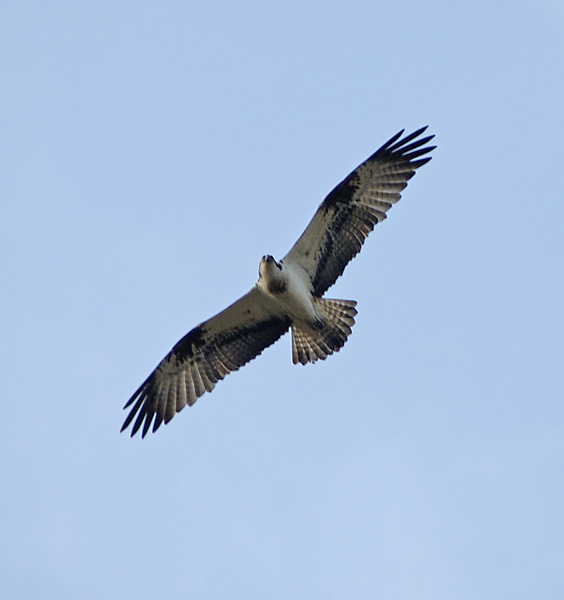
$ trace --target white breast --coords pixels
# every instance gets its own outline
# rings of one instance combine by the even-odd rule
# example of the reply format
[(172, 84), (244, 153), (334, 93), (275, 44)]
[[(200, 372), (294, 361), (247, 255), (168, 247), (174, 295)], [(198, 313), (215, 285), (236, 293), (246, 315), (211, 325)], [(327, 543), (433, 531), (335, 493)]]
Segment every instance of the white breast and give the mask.
[(283, 272), (287, 279), (287, 290), (283, 293), (277, 296), (278, 300), (283, 304), (284, 308), (293, 320), (304, 321), (311, 323), (315, 321), (317, 317), (312, 295), (310, 289), (311, 285), (309, 277), (305, 271), (300, 267), (296, 265), (289, 265), (283, 264)]

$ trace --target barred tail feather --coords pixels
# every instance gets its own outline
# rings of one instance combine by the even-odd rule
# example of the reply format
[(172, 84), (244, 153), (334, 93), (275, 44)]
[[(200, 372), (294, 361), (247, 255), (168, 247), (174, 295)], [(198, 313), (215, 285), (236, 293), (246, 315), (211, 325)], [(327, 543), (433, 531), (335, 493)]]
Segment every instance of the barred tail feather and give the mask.
[(325, 316), (321, 328), (299, 328), (296, 324), (292, 324), (292, 359), (294, 364), (300, 363), (303, 365), (317, 361), (318, 359), (325, 360), (327, 356), (339, 350), (345, 343), (355, 322), (354, 317), (357, 313), (355, 307), (357, 301), (325, 299), (321, 298), (317, 300)]

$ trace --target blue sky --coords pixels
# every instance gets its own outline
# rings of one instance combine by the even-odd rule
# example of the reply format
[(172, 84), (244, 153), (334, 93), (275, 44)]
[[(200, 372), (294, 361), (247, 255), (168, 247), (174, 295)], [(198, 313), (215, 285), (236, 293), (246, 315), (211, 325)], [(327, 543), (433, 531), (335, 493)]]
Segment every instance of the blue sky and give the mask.
[[(4, 2), (0, 31), (1, 194), (0, 245), (4, 291), (0, 304), (4, 426), (2, 435), (0, 577), (5, 598), (277, 598), (557, 599), (564, 593), (563, 196), (561, 187), (564, 90), (564, 9), (560, 2), (480, 2), (286, 2)], [(428, 124), (439, 148), (328, 295), (357, 300), (359, 313), (352, 337), (341, 352), (316, 366), (292, 366), (289, 335), (146, 440), (119, 435), (125, 401), (181, 336), (247, 291), (256, 279), (260, 256), (283, 256), (309, 221), (320, 201), (337, 183), (395, 132)]]

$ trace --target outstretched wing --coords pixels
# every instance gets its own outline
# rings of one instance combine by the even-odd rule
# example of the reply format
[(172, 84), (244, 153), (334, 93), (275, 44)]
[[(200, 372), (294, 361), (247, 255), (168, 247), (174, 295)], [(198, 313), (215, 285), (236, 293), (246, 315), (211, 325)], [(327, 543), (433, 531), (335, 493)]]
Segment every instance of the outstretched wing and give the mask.
[(431, 157), (419, 158), (431, 151), (435, 146), (422, 147), (435, 136), (420, 137), (426, 127), (402, 138), (403, 130), (399, 132), (341, 182), (325, 199), (302, 235), (284, 258), (284, 262), (300, 265), (310, 276), (313, 295), (321, 297), (343, 272), (347, 264), (360, 250), (365, 240), (376, 224), (386, 218), (386, 213), (401, 197), (401, 192), (417, 169), (429, 161)]
[(254, 358), (283, 335), (289, 329), (290, 319), (279, 310), (273, 300), (254, 286), (251, 291), (222, 312), (196, 327), (180, 340), (129, 400), (124, 408), (133, 405), (120, 431), (127, 428), (136, 416), (130, 436), (134, 436), (143, 424), (142, 437), (146, 435), (153, 421), (153, 433), (157, 430), (163, 421), (167, 424), (184, 406), (194, 404), (198, 398), (206, 392), (211, 392), (216, 383), (232, 371), (236, 370)]

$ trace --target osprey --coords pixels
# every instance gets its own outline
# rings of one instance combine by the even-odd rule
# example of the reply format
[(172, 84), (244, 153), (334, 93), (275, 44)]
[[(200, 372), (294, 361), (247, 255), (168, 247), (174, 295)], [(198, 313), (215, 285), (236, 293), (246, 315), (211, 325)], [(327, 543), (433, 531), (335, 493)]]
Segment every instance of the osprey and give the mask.
[(418, 168), (427, 163), (432, 157), (420, 158), (436, 147), (426, 145), (434, 136), (420, 137), (425, 127), (402, 138), (404, 130), (395, 135), (339, 184), (323, 201), (304, 232), (284, 258), (278, 261), (270, 255), (262, 256), (259, 266), (259, 279), (250, 291), (222, 312), (197, 326), (178, 342), (128, 401), (124, 408), (132, 407), (120, 431), (126, 429), (134, 420), (131, 437), (142, 427), (143, 438), (151, 426), (154, 433), (163, 422), (167, 423), (187, 405), (191, 406), (206, 392), (211, 392), (218, 381), (256, 357), (291, 328), (292, 332), (292, 361), (303, 365), (325, 359), (344, 345), (355, 322), (356, 301), (328, 299), (322, 296), (343, 272), (347, 264), (358, 252), (375, 225), (386, 218), (386, 213), (401, 197), (400, 193)]

